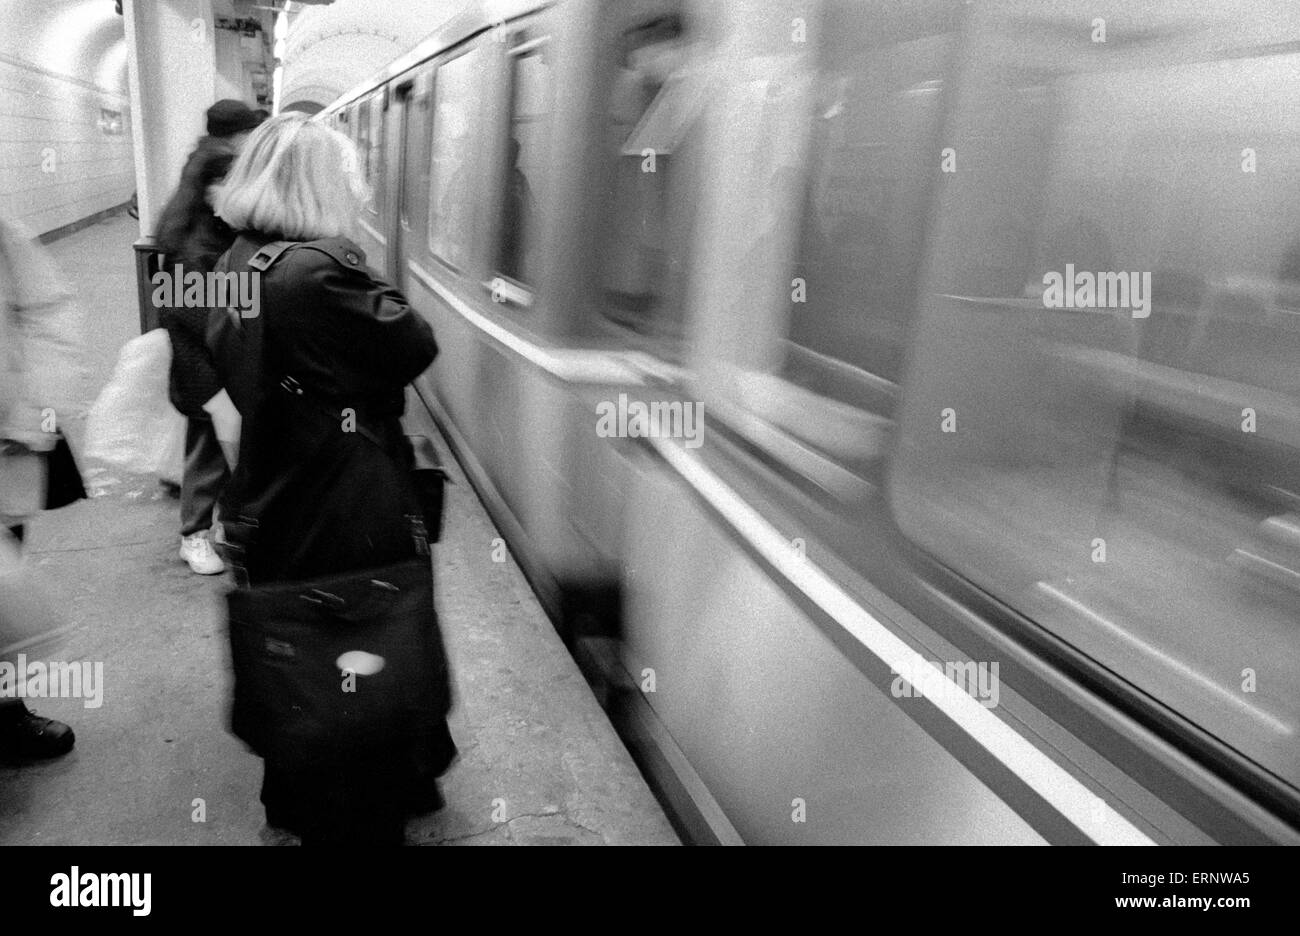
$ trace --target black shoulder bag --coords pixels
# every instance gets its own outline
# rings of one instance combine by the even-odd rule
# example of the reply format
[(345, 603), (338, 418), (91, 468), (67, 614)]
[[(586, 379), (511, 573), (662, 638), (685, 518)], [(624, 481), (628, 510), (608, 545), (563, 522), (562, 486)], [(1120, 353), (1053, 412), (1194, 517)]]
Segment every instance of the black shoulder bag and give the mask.
[[(267, 760), (328, 769), (330, 764), (360, 756), (403, 760), (411, 787), (394, 791), (414, 812), (437, 802), (436, 787), (431, 783), (454, 759), (456, 750), (445, 723), (451, 704), (450, 676), (433, 602), (432, 568), (427, 543), (418, 557), (388, 566), (303, 581), (250, 586), (239, 574), (242, 551), (257, 534), (257, 517), (239, 517), (230, 525), (238, 535), (227, 534), (226, 554), (235, 568), (237, 586), (227, 594), (234, 679), (232, 731)], [(263, 388), (263, 326), (259, 318), (240, 319), (238, 310), (216, 310), (208, 335), (218, 359), (229, 362), (227, 390), (247, 421), (256, 419)], [(408, 517), (418, 545), (429, 529), (436, 538), (441, 514), (441, 467), (427, 467), (433, 444), (424, 438), (425, 451), (417, 451), (415, 483), (421, 494), (424, 517)], [(295, 243), (274, 242), (265, 245), (249, 260), (249, 267), (262, 273)], [(362, 433), (383, 449), (379, 438), (365, 429)]]

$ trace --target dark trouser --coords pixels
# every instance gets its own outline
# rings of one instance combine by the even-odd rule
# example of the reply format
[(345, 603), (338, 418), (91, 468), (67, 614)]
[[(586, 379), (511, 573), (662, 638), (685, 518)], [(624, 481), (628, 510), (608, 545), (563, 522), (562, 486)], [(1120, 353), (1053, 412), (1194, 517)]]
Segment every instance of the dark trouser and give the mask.
[[(2, 698), (0, 702), (0, 722), (7, 720), (21, 718), (26, 711), (25, 705), (21, 699)], [(19, 543), (23, 541), (25, 530), (23, 525), (17, 525), (8, 527), (10, 532)]]
[(209, 529), (213, 523), (213, 516), (218, 497), (229, 478), (229, 468), (211, 419), (204, 417), (188, 417), (186, 432), (186, 451), (181, 494), (181, 535), (188, 536)]
[(392, 765), (362, 757), (355, 762), (345, 761), (326, 768), (309, 769), (266, 762), (261, 796), (268, 825), (298, 834), (303, 845), (400, 846), (404, 842), (405, 812), (398, 792), (401, 788), (401, 772)]

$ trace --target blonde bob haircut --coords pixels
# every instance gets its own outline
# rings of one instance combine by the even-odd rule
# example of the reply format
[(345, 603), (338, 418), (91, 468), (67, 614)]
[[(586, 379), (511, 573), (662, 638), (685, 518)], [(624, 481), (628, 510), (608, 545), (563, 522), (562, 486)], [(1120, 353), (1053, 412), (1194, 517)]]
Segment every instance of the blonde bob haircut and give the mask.
[(294, 240), (311, 240), (336, 236), (348, 236), (370, 193), (360, 173), (356, 149), (346, 136), (301, 114), (288, 114), (268, 119), (251, 134), (216, 193), (213, 204), (215, 214), (237, 231), (252, 230)]

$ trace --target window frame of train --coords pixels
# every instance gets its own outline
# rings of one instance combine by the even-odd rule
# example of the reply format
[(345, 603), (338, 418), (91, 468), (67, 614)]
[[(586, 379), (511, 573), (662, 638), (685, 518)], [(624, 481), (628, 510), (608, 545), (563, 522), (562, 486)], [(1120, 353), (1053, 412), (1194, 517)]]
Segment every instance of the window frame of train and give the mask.
[[(841, 0), (801, 4), (808, 16), (806, 43), (784, 43), (768, 53), (770, 77), (749, 74), (747, 86), (739, 77), (719, 94), (708, 132), (714, 137), (706, 160), (726, 192), (711, 197), (698, 241), (709, 254), (694, 271), (688, 324), (695, 338), (692, 368), (708, 409), (746, 446), (813, 501), (864, 523), (876, 516), (890, 452), (892, 409), (901, 362), (887, 378), (823, 353), (825, 378), (821, 385), (795, 379), (789, 363), (801, 348), (791, 337), (797, 311), (826, 284), (805, 269), (813, 221), (835, 158), (852, 172), (857, 163), (826, 144), (825, 124), (838, 120), (844, 140), (860, 142), (842, 127), (849, 115), (867, 112), (884, 155), (873, 155), (875, 178), (851, 177), (840, 196), (867, 182), (906, 191), (904, 217), (889, 221), (913, 226), (903, 267), (910, 271), (921, 268), (933, 190), (939, 179), (939, 160), (925, 157), (940, 148), (945, 105), (941, 88), (950, 79), (952, 53), (960, 44), (961, 3), (930, 1), (908, 11)], [(919, 131), (897, 143), (906, 127), (897, 101), (924, 93), (928, 109)], [(901, 347), (914, 309), (913, 293), (904, 290), (890, 310), (895, 343)], [(755, 41), (771, 44), (782, 10), (752, 17)], [(868, 99), (852, 99), (846, 90), (869, 76), (886, 91)], [(850, 277), (858, 261), (846, 253), (830, 276)], [(878, 55), (864, 56), (859, 42), (850, 53), (848, 36), (863, 36)], [(896, 75), (887, 66), (908, 54), (921, 59)]]
[[(550, 216), (547, 194), (555, 186), (550, 174), (556, 98), (554, 63), (545, 61), (547, 53), (554, 53), (555, 46), (544, 22), (533, 21), (504, 35), (503, 88), (502, 108), (494, 127), (497, 157), (490, 190), (495, 193), (490, 230), (490, 277), (483, 285), (495, 304), (516, 309), (528, 309), (534, 306), (542, 289), (547, 260), (544, 235)], [(541, 158), (531, 180), (519, 169), (525, 188), (521, 194), (522, 206), (515, 214), (524, 219), (515, 270), (506, 268), (509, 245), (511, 208), (517, 158), (512, 146), (521, 123), (536, 123), (542, 126), (545, 135), (541, 145)], [(535, 58), (545, 70), (541, 101), (529, 102), (542, 108), (538, 113), (521, 115), (518, 111), (524, 96), (521, 92), (524, 63)]]
[[(1270, 139), (1282, 122), (1262, 102), (1263, 88), (1295, 89), (1295, 80), (1263, 81), (1284, 54), (1295, 60), (1300, 18), (1292, 15), (1282, 36), (1264, 31), (1279, 20), (1261, 16), (1206, 49), (1204, 24), (1160, 20), (1173, 6), (1147, 12), (1154, 20), (1132, 27), (1116, 18), (1103, 45), (1089, 16), (1053, 23), (1029, 3), (1009, 2), (973, 11), (945, 138), (958, 161), (936, 204), (889, 477), (888, 506), (916, 569), (971, 617), (942, 631), (965, 646), (1000, 644), (972, 621), (986, 622), (1014, 641), (1021, 664), (1016, 689), (1203, 832), (1223, 842), (1298, 841), (1300, 792), (1282, 741), (1274, 748), (1242, 733), (1245, 706), (1285, 723), (1246, 683), (1265, 676), (1275, 655), (1260, 638), (1282, 619), (1258, 596), (1232, 603), (1240, 582), (1221, 555), (1217, 563), (1184, 544), (1192, 525), (1197, 544), (1220, 535), (1210, 518), (1229, 511), (1233, 498), (1158, 454), (1126, 448), (1142, 396), (1179, 366), (1200, 374), (1195, 365), (1149, 359), (1187, 285), (1179, 281), (1162, 302), (1158, 283), (1147, 317), (1123, 309), (1057, 308), (1047, 303), (1040, 273), (1076, 260), (1091, 273), (1157, 267), (1168, 247), (1189, 266), (1221, 271), (1224, 283), (1248, 283), (1252, 277), (1206, 251), (1223, 241), (1196, 228), (1187, 247), (1179, 247), (1181, 200), (1241, 182), (1240, 147), (1202, 144), (1196, 134), (1211, 126), (1224, 139)], [(1180, 594), (1200, 606), (1254, 611), (1213, 615), (1245, 635), (1198, 643), (1179, 609)], [(1249, 182), (1287, 187), (1296, 159), (1279, 151), (1273, 158), (1287, 169)], [(1156, 151), (1178, 164), (1177, 185), (1155, 183)], [(1256, 649), (1231, 663), (1200, 658), (1226, 645)], [(1233, 75), (1261, 107), (1232, 105)], [(1200, 490), (1197, 520), (1170, 505)], [(1167, 427), (1182, 441), (1198, 419), (1184, 414)], [(1142, 557), (1152, 543), (1161, 546), (1154, 566)], [(1096, 113), (1105, 113), (1109, 135), (1099, 137)], [(1102, 216), (1077, 218), (1081, 200)]]
[(366, 215), (375, 215), (374, 194), (371, 179), (372, 169), (371, 164), (372, 156), (370, 103), (373, 96), (365, 96), (356, 104), (356, 132), (355, 141), (361, 161), (362, 178), (367, 187), (367, 199), (364, 209)]
[(397, 171), (397, 223), (401, 230), (401, 253), (396, 259), (401, 281), (406, 277), (406, 254), (428, 251), (428, 231), (431, 171), (433, 81), (436, 69), (433, 65), (422, 65), (400, 78), (400, 84), (410, 83), (410, 88), (402, 95), (403, 123), (397, 138), (402, 149), (401, 165)]
[[(610, 88), (605, 105), (605, 128), (620, 130), (611, 147), (600, 149), (602, 178), (607, 179), (607, 210), (601, 215), (605, 230), (599, 241), (597, 267), (602, 321), (615, 328), (621, 340), (635, 342), (641, 335), (656, 354), (677, 358), (685, 335), (686, 293), (691, 274), (700, 185), (699, 140), (704, 101), (700, 78), (689, 71), (705, 49), (698, 24), (688, 17), (688, 4), (674, 0), (645, 0), (619, 7), (606, 40), (617, 49), (617, 59), (609, 62), (609, 72), (600, 72), (598, 86)], [(668, 74), (662, 74), (666, 62), (674, 67)]]
[[(489, 57), (486, 45), (481, 40), (456, 49), (435, 63), (430, 80), (426, 134), (428, 141), (426, 152), (429, 165), (423, 244), (424, 253), (442, 267), (461, 276), (476, 276), (481, 266), (481, 198), (471, 196), (481, 190), (482, 173), (479, 166), (483, 145), (482, 114)], [(465, 140), (453, 171), (471, 184), (459, 186), (459, 190), (468, 193), (464, 202), (455, 207), (463, 236), (456, 240), (445, 230), (434, 187), (442, 184), (442, 200), (456, 187), (442, 181), (439, 161), (449, 157), (444, 151), (448, 141), (441, 135), (445, 124), (464, 121), (463, 133), (454, 140)], [(465, 82), (470, 92), (461, 98), (469, 104), (451, 117), (443, 95), (452, 81)], [(449, 221), (445, 227), (453, 229), (457, 226)], [(456, 69), (455, 77), (448, 72)]]
[(369, 192), (369, 197), (364, 207), (365, 214), (373, 217), (374, 225), (382, 231), (387, 215), (386, 202), (387, 194), (384, 163), (386, 152), (384, 137), (386, 130), (386, 88), (382, 87), (365, 97), (356, 105), (355, 140), (362, 162), (363, 176)]

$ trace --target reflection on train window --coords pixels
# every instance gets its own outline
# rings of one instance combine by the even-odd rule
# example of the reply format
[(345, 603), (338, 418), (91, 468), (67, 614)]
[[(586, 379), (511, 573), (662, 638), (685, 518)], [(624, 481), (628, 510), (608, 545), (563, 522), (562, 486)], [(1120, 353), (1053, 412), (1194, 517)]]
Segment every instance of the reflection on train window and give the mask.
[(370, 191), (370, 200), (366, 209), (374, 215), (382, 212), (384, 203), (383, 142), (383, 118), (382, 95), (375, 95), (362, 104), (358, 122), (359, 128), (358, 143), (363, 164), (364, 176)]
[(372, 191), (372, 200), (373, 210), (382, 216), (385, 212), (386, 179), (385, 166), (384, 125), (385, 112), (383, 94), (374, 96), (371, 101), (370, 162), (370, 184)]
[(867, 507), (882, 484), (907, 331), (915, 309), (914, 279), (921, 260), (924, 221), (939, 173), (939, 133), (945, 57), (954, 45), (959, 5), (864, 4), (858, 0), (825, 0), (817, 45), (811, 52), (789, 51), (787, 62), (759, 80), (741, 75), (727, 91), (726, 144), (732, 152), (726, 172), (744, 211), (724, 207), (726, 252), (713, 262), (719, 269), (694, 291), (728, 311), (714, 336), (710, 320), (700, 322), (706, 338), (727, 366), (718, 370), (714, 412), (802, 487), (833, 500), (848, 514)]
[(405, 126), (401, 132), (405, 151), (401, 161), (405, 176), (401, 181), (401, 193), (399, 209), (399, 224), (404, 232), (416, 231), (424, 223), (423, 200), (429, 190), (431, 168), (426, 149), (429, 135), (429, 108), (430, 104), (429, 73), (425, 72), (417, 76), (408, 94), (404, 111)]
[(617, 161), (608, 202), (610, 227), (602, 242), (602, 265), (609, 318), (631, 328), (663, 334), (679, 332), (696, 204), (692, 191), (698, 143), (695, 129), (704, 101), (702, 82), (690, 69), (691, 53), (681, 15), (664, 15), (627, 29), (622, 36), (621, 60), (610, 98), (608, 136), (612, 160)]
[(790, 294), (790, 328), (781, 375), (807, 390), (890, 417), (900, 376), (907, 329), (915, 302), (914, 284), (920, 266), (923, 231), (931, 185), (938, 172), (940, 105), (944, 64), (955, 42), (950, 32), (879, 44), (879, 23), (843, 3), (828, 5), (812, 112), (812, 132), (802, 229)]
[(517, 37), (521, 42), (510, 52), (510, 113), (506, 144), (501, 214), (499, 220), (496, 271), (522, 284), (537, 287), (539, 280), (541, 247), (540, 226), (544, 217), (548, 184), (545, 170), (549, 157), (550, 117), (553, 100), (552, 78), (544, 39), (529, 40), (527, 33)]
[[(1295, 258), (1300, 256), (1300, 54), (1300, 12), (1290, 3), (1257, 0), (1250, 16), (1206, 6), (1150, 7), (1124, 24), (1113, 20), (1105, 45), (1026, 0), (978, 12), (980, 55), (967, 63), (946, 144), (956, 152), (956, 172), (944, 180), (932, 243), (930, 273), (919, 306), (892, 486), (892, 507), (905, 533), (957, 570), (1145, 693), (1293, 784), (1300, 778), (1300, 455), (1300, 339)], [(1069, 302), (1053, 288), (1070, 275)]]
[[(352, 136), (357, 147), (357, 154), (361, 164), (362, 175), (368, 187), (370, 178), (370, 135), (369, 102), (368, 100), (354, 106), (353, 132)], [(367, 208), (371, 207), (368, 202)]]
[(358, 144), (358, 157), (363, 156), (360, 146), (359, 128), (360, 122), (360, 107), (356, 104), (351, 104), (347, 110), (347, 125), (344, 131), (354, 144)]
[(476, 106), (482, 81), (478, 65), (481, 52), (477, 48), (441, 65), (434, 76), (433, 113), (429, 214), (429, 248), (435, 255), (453, 266), (463, 269), (469, 265), (475, 228), (474, 209), (479, 196), (473, 181), (476, 134)]

